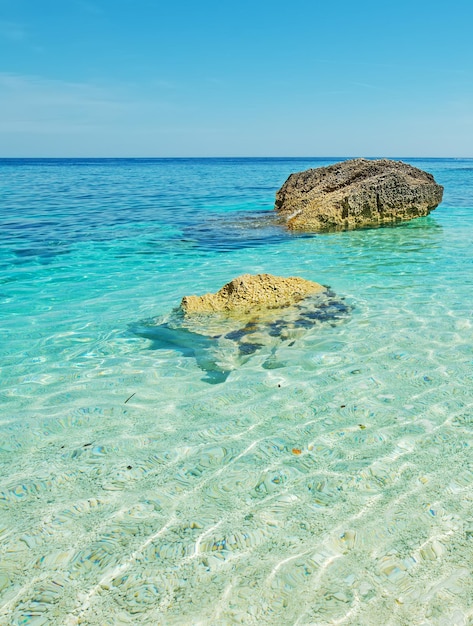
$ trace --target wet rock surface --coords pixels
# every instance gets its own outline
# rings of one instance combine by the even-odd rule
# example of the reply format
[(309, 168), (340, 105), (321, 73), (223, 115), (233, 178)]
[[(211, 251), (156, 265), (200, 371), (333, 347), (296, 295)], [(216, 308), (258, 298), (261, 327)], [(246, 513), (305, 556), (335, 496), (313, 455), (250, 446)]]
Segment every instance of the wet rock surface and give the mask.
[(290, 230), (311, 231), (344, 230), (389, 225), (427, 215), (442, 201), (443, 187), (436, 183), (432, 175), (424, 171), (402, 162), (384, 159), (380, 160), (355, 159), (342, 162), (329, 166), (292, 174), (276, 194), (275, 209)]

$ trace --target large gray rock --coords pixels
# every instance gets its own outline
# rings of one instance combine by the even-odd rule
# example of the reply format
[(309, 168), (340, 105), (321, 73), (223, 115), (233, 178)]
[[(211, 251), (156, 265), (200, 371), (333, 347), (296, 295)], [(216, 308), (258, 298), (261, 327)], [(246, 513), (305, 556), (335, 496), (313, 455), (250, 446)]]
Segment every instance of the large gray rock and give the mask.
[(275, 209), (284, 220), (289, 229), (311, 231), (340, 230), (381, 226), (428, 215), (442, 201), (443, 187), (437, 184), (431, 174), (400, 161), (355, 159), (342, 162), (326, 167), (311, 169), (298, 173), (291, 174), (276, 195)]

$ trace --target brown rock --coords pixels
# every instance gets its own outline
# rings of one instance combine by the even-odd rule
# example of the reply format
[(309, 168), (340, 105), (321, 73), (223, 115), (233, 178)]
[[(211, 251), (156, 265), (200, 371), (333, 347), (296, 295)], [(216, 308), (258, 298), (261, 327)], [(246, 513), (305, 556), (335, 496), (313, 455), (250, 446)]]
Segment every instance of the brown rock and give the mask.
[(443, 187), (437, 184), (431, 174), (402, 162), (384, 159), (380, 160), (355, 159), (342, 162), (326, 167), (311, 169), (299, 173), (291, 174), (276, 195), (275, 210), (281, 215), (289, 229), (310, 231), (343, 230), (391, 224), (427, 215), (442, 201)]
[(181, 309), (186, 313), (237, 312), (252, 311), (256, 308), (271, 309), (289, 306), (310, 295), (325, 292), (326, 288), (317, 283), (296, 277), (287, 278), (274, 276), (269, 274), (261, 274), (255, 275), (245, 274), (234, 279), (223, 287), (217, 293), (200, 296), (193, 295), (184, 297), (181, 302)]

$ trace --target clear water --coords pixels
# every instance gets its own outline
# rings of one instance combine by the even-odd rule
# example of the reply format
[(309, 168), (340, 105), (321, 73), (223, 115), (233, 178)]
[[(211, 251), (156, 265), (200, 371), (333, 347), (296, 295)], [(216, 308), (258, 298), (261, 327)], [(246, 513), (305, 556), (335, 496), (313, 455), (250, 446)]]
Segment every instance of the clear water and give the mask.
[[(429, 171), (445, 186), (444, 203), (430, 216), (397, 227), (304, 237), (280, 231), (271, 218), (275, 191), (291, 172), (334, 162), (329, 159), (0, 161), (0, 623), (17, 625), (228, 624), (443, 624), (473, 624), (473, 160), (416, 160), (411, 163)], [(234, 363), (225, 382), (209, 381), (197, 354), (154, 341), (135, 329), (167, 318), (184, 294), (212, 292), (243, 272), (297, 275), (326, 284), (351, 307), (350, 315), (336, 324), (320, 323), (298, 335), (294, 342), (277, 341)]]

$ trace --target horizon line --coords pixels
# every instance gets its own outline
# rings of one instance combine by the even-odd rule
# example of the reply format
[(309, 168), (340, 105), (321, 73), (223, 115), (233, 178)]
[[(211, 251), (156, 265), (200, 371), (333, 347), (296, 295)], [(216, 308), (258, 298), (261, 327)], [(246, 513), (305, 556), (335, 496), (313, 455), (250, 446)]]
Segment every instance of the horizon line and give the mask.
[(105, 160), (184, 160), (197, 159), (201, 160), (205, 159), (209, 160), (216, 159), (314, 159), (358, 159), (362, 158), (367, 159), (407, 159), (430, 160), (455, 159), (458, 160), (473, 159), (473, 156), (419, 156), (397, 155), (393, 156), (379, 155), (366, 155), (362, 156), (348, 155), (337, 155), (307, 156), (303, 155), (293, 156), (243, 156), (228, 155), (224, 156), (0, 156), (0, 160)]

